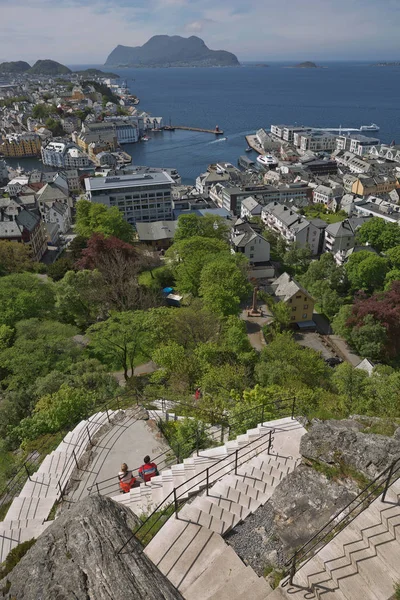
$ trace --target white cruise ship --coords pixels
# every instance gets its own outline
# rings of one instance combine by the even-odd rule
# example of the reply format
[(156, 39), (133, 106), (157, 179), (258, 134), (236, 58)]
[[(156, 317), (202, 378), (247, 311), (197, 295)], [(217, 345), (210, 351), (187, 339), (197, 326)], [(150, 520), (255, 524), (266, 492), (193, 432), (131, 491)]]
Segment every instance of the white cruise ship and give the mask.
[(257, 162), (258, 162), (263, 166), (267, 168), (274, 168), (278, 166), (278, 161), (274, 156), (270, 155), (261, 155), (257, 157)]
[(371, 123), (371, 125), (363, 125), (360, 127), (360, 131), (379, 131), (380, 129), (378, 125), (374, 123)]

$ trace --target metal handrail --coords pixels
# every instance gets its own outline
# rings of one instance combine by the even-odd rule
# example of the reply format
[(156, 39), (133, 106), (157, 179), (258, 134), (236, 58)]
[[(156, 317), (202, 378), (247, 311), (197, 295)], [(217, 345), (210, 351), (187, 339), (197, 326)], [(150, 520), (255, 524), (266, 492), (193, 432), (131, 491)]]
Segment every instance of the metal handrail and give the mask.
[[(202, 432), (206, 433), (216, 426), (221, 426), (220, 441), (223, 443), (224, 428), (228, 431), (239, 421), (243, 420), (248, 414), (253, 413), (261, 415), (261, 423), (263, 422), (265, 411), (273, 407), (277, 411), (288, 408), (290, 408), (291, 418), (294, 419), (295, 402), (297, 398), (290, 398), (287, 403), (283, 403), (276, 401), (271, 405), (261, 404), (246, 410), (239, 413), (230, 421), (229, 414), (221, 415), (223, 421), (218, 422), (214, 421), (214, 423), (207, 426)], [(107, 490), (109, 494), (113, 488), (118, 492), (119, 488), (119, 480), (117, 475), (111, 477), (95, 483), (88, 487), (89, 494), (93, 492), (98, 494)], [(168, 459), (171, 454), (171, 449), (174, 453), (176, 462), (179, 463), (181, 458), (180, 454), (181, 446), (178, 444), (177, 448), (172, 448), (172, 445), (162, 426), (163, 421), (160, 417), (158, 424), (163, 434), (171, 445), (171, 448), (154, 457), (153, 460), (155, 461), (161, 458), (165, 459), (165, 464), (172, 464)], [(193, 437), (188, 437), (181, 444), (192, 441)], [(197, 454), (200, 449), (197, 437), (196, 442), (196, 448)], [(130, 470), (134, 473), (140, 469), (140, 466)], [(184, 405), (189, 408), (191, 405)], [(181, 405), (183, 403), (176, 402)]]
[[(141, 524), (121, 547), (117, 552), (119, 555), (130, 542), (146, 525), (152, 518), (154, 514), (158, 513), (162, 507), (168, 508), (173, 502), (175, 515), (178, 511), (178, 502), (183, 496), (188, 496), (192, 489), (197, 487), (196, 492), (208, 490), (217, 480), (210, 481), (210, 469), (223, 463), (219, 468), (214, 471), (211, 475), (214, 476), (221, 471), (226, 475), (234, 471), (237, 475), (237, 470), (243, 463), (238, 464), (238, 460), (257, 450), (267, 442), (268, 454), (270, 454), (272, 448), (273, 434), (276, 430), (271, 428), (267, 433), (263, 434), (256, 440), (251, 441), (241, 448), (237, 448), (233, 454), (233, 459), (227, 462), (231, 455), (228, 455), (218, 460), (210, 467), (206, 468), (174, 488)], [(160, 513), (147, 533), (153, 528), (164, 515)], [(234, 466), (228, 471), (225, 469), (233, 462)], [(239, 457), (240, 451), (247, 449), (249, 450)], [(187, 484), (194, 480), (196, 480), (189, 488)], [(176, 492), (183, 487), (185, 489), (180, 493)], [(261, 444), (257, 443), (262, 440)], [(188, 501), (188, 497), (184, 498)]]
[[(293, 585), (293, 578), (297, 571), (310, 561), (317, 552), (313, 552), (318, 548), (318, 552), (325, 546), (348, 525), (380, 495), (383, 484), (382, 502), (384, 502), (393, 475), (397, 473), (397, 477), (391, 482), (397, 481), (400, 477), (400, 457), (394, 461), (372, 481), (354, 498), (344, 507), (338, 512), (316, 533), (288, 559), (284, 565), (286, 568), (284, 577), (288, 578), (282, 582), (281, 586)], [(353, 503), (357, 503), (342, 518), (338, 520), (341, 514), (348, 509)], [(356, 511), (361, 506), (363, 506), (362, 510)], [(327, 528), (329, 529), (320, 537)]]

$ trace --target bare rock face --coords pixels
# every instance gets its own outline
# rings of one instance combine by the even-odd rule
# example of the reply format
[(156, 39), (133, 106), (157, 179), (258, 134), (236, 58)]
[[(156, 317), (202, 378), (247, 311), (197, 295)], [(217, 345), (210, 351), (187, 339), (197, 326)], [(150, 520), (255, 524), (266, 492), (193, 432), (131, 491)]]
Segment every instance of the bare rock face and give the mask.
[(259, 508), (229, 534), (226, 540), (246, 563), (251, 565), (260, 577), (266, 566), (282, 567), (295, 550), (305, 543), (335, 514), (347, 505), (359, 493), (355, 485), (353, 490), (332, 480), (328, 480), (324, 475), (305, 465), (300, 465), (277, 486), (269, 502)]
[(400, 438), (396, 435), (391, 437), (373, 434), (366, 434), (359, 432), (353, 421), (327, 421), (314, 424), (310, 431), (301, 439), (300, 452), (306, 458), (329, 464), (342, 462), (372, 480), (395, 460), (400, 457)]
[(117, 555), (117, 551), (128, 540), (137, 521), (132, 512), (108, 498), (99, 496), (92, 496), (83, 500), (60, 516), (38, 539), (34, 545), (7, 577), (7, 598), (17, 600), (124, 600), (128, 598), (152, 600), (182, 600), (182, 596), (144, 554), (140, 543), (134, 538), (122, 554)]

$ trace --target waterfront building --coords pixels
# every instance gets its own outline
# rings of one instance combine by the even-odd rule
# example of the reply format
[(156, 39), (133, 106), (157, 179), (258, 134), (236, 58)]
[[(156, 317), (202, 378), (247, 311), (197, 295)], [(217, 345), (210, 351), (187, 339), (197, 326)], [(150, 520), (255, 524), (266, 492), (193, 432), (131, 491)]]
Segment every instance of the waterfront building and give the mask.
[(83, 123), (82, 131), (87, 133), (89, 132), (93, 133), (96, 132), (103, 137), (106, 135), (111, 138), (115, 138), (117, 144), (122, 144), (136, 143), (139, 139), (139, 127), (137, 118), (128, 116), (114, 116), (105, 118), (103, 122)]
[(336, 136), (331, 133), (320, 131), (314, 131), (310, 132), (294, 132), (293, 144), (303, 152), (309, 151), (316, 152), (332, 152), (336, 147)]
[(90, 177), (85, 179), (86, 196), (90, 201), (103, 204), (109, 207), (116, 206), (123, 214), (128, 223), (134, 225), (137, 221), (151, 222), (165, 220), (172, 220), (172, 208), (171, 187), (175, 181), (164, 171), (159, 172), (133, 173), (126, 175), (103, 177)]
[(18, 134), (16, 133), (7, 135), (0, 145), (0, 153), (7, 157), (19, 157), (17, 158), (40, 156), (41, 150), (41, 137), (35, 133), (22, 133)]
[(42, 160), (43, 164), (55, 167), (76, 169), (88, 167), (90, 163), (88, 156), (78, 148), (75, 144), (61, 140), (52, 140), (46, 145), (42, 147), (41, 152)]

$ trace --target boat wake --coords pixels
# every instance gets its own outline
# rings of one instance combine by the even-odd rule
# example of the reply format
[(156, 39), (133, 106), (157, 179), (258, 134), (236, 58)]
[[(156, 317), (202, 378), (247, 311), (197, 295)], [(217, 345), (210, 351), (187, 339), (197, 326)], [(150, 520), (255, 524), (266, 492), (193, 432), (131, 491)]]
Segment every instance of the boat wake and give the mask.
[(223, 137), (218, 139), (217, 139), (213, 141), (209, 142), (209, 144), (213, 144), (225, 141), (227, 140), (227, 137)]

